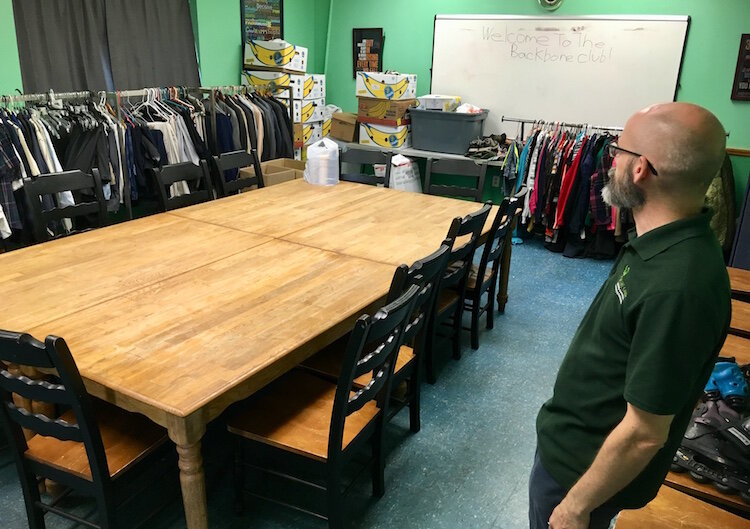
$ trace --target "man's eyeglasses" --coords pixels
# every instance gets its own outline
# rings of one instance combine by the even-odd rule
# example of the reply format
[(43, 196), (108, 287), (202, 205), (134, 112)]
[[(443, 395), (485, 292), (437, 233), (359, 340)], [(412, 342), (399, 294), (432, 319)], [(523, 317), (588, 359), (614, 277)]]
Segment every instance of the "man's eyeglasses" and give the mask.
[[(611, 158), (614, 159), (618, 151), (619, 151), (635, 156), (639, 157), (643, 156), (642, 154), (622, 148), (614, 142), (608, 143), (608, 153)], [(652, 174), (658, 177), (658, 172), (648, 159), (646, 158), (647, 165)]]

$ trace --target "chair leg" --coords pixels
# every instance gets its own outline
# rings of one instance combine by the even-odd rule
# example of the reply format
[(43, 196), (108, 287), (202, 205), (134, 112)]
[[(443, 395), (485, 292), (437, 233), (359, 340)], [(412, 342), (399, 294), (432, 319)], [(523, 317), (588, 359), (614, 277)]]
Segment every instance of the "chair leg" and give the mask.
[(481, 310), (480, 301), (475, 300), (472, 306), (471, 317), (471, 346), (473, 350), (477, 350), (479, 347), (479, 328), (480, 308)]
[(45, 529), (44, 511), (35, 505), (41, 500), (39, 490), (36, 484), (36, 478), (32, 473), (28, 472), (24, 479), (21, 480), (27, 514), (28, 521), (30, 529)]
[(453, 358), (460, 361), (462, 355), (461, 350), (461, 333), (463, 309), (463, 299), (460, 299), (453, 322), (453, 334), (452, 338)]
[(434, 354), (434, 329), (428, 329), (428, 335), (426, 340), (425, 355), (425, 377), (428, 383), (432, 385), (436, 384), (436, 375)]
[(372, 456), (373, 460), (372, 467), (372, 493), (376, 498), (380, 498), (384, 495), (385, 489), (384, 479), (385, 457), (383, 446), (383, 426), (379, 426), (372, 439)]
[(409, 404), (410, 426), (411, 433), (416, 433), (420, 431), (421, 427), (420, 398), (420, 385), (418, 380), (416, 380), (416, 373), (408, 380), (408, 387), (411, 392), (411, 396)]
[(486, 329), (490, 330), (494, 328), (494, 302), (493, 300), (495, 296), (496, 286), (496, 282), (493, 283), (488, 294), (487, 315)]
[(343, 506), (341, 490), (340, 470), (337, 468), (332, 468), (328, 477), (327, 488), (327, 514), (329, 529), (343, 529), (344, 525)]
[(245, 475), (243, 451), (243, 443), (241, 439), (237, 439), (235, 443), (233, 472), (234, 492), (234, 508), (235, 514), (240, 515), (244, 512), (244, 479)]

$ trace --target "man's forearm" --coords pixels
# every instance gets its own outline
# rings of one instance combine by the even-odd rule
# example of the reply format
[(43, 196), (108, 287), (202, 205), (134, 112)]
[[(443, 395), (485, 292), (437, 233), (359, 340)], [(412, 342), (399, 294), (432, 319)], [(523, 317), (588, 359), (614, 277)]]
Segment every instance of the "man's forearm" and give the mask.
[(623, 420), (608, 436), (590, 467), (568, 493), (563, 502), (569, 511), (580, 514), (587, 514), (607, 501), (639, 475), (656, 454), (663, 444), (646, 438), (632, 425)]

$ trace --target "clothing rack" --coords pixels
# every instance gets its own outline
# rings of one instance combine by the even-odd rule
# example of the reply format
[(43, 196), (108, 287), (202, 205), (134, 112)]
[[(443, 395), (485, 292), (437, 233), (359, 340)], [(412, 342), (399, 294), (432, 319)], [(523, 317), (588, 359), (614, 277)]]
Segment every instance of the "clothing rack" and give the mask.
[(89, 91), (65, 92), (56, 93), (51, 90), (47, 93), (28, 94), (6, 95), (0, 96), (0, 103), (5, 104), (19, 102), (46, 102), (58, 99), (84, 99), (93, 97), (93, 92)]
[[(560, 126), (584, 129), (615, 131), (622, 131), (623, 127), (606, 126), (596, 125), (590, 125), (586, 123), (571, 123), (554, 121), (556, 122), (549, 122)], [(525, 125), (538, 123), (543, 124), (548, 123), (543, 120), (535, 119), (518, 118), (502, 116), (501, 118), (501, 122), (513, 122), (521, 124), (521, 139), (523, 139), (525, 135)]]
[[(293, 88), (291, 85), (283, 86), (277, 86), (274, 82), (262, 85), (229, 85), (223, 86), (201, 87), (195, 89), (200, 92), (209, 94), (211, 104), (210, 115), (212, 131), (212, 151), (214, 155), (219, 155), (218, 150), (218, 146), (216, 120), (216, 92), (222, 92), (245, 93), (258, 91), (259, 89), (280, 90), (287, 90), (289, 93), (289, 112), (290, 118), (293, 124), (294, 102)], [(252, 154), (257, 160), (258, 164), (261, 163), (254, 148)]]

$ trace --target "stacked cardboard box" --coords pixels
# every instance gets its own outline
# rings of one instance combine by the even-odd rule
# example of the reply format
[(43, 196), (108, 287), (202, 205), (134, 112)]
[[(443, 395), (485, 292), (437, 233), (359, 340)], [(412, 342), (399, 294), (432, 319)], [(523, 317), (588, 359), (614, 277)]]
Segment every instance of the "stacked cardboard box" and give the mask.
[(394, 74), (357, 72), (356, 85), (355, 89), (358, 100), (359, 143), (365, 145), (373, 145), (389, 148), (398, 148), (410, 146), (410, 127), (407, 114), (408, 109), (418, 104), (416, 97), (416, 76), (409, 74)]
[[(266, 161), (261, 163), (261, 169), (263, 174), (264, 184), (267, 186), (274, 185), (288, 181), (303, 178), (305, 166), (302, 162), (290, 159), (282, 158)], [(253, 167), (240, 168), (239, 178), (255, 176), (255, 171)]]
[(245, 45), (245, 70), (242, 77), (243, 84), (252, 85), (275, 85), (274, 95), (284, 102), (289, 107), (289, 90), (285, 89), (290, 86), (294, 102), (290, 111), (294, 122), (295, 159), (303, 160), (307, 145), (326, 136), (330, 130), (330, 116), (325, 114), (326, 83), (324, 74), (306, 74), (307, 58), (307, 49), (279, 40), (265, 42), (253, 40)]

